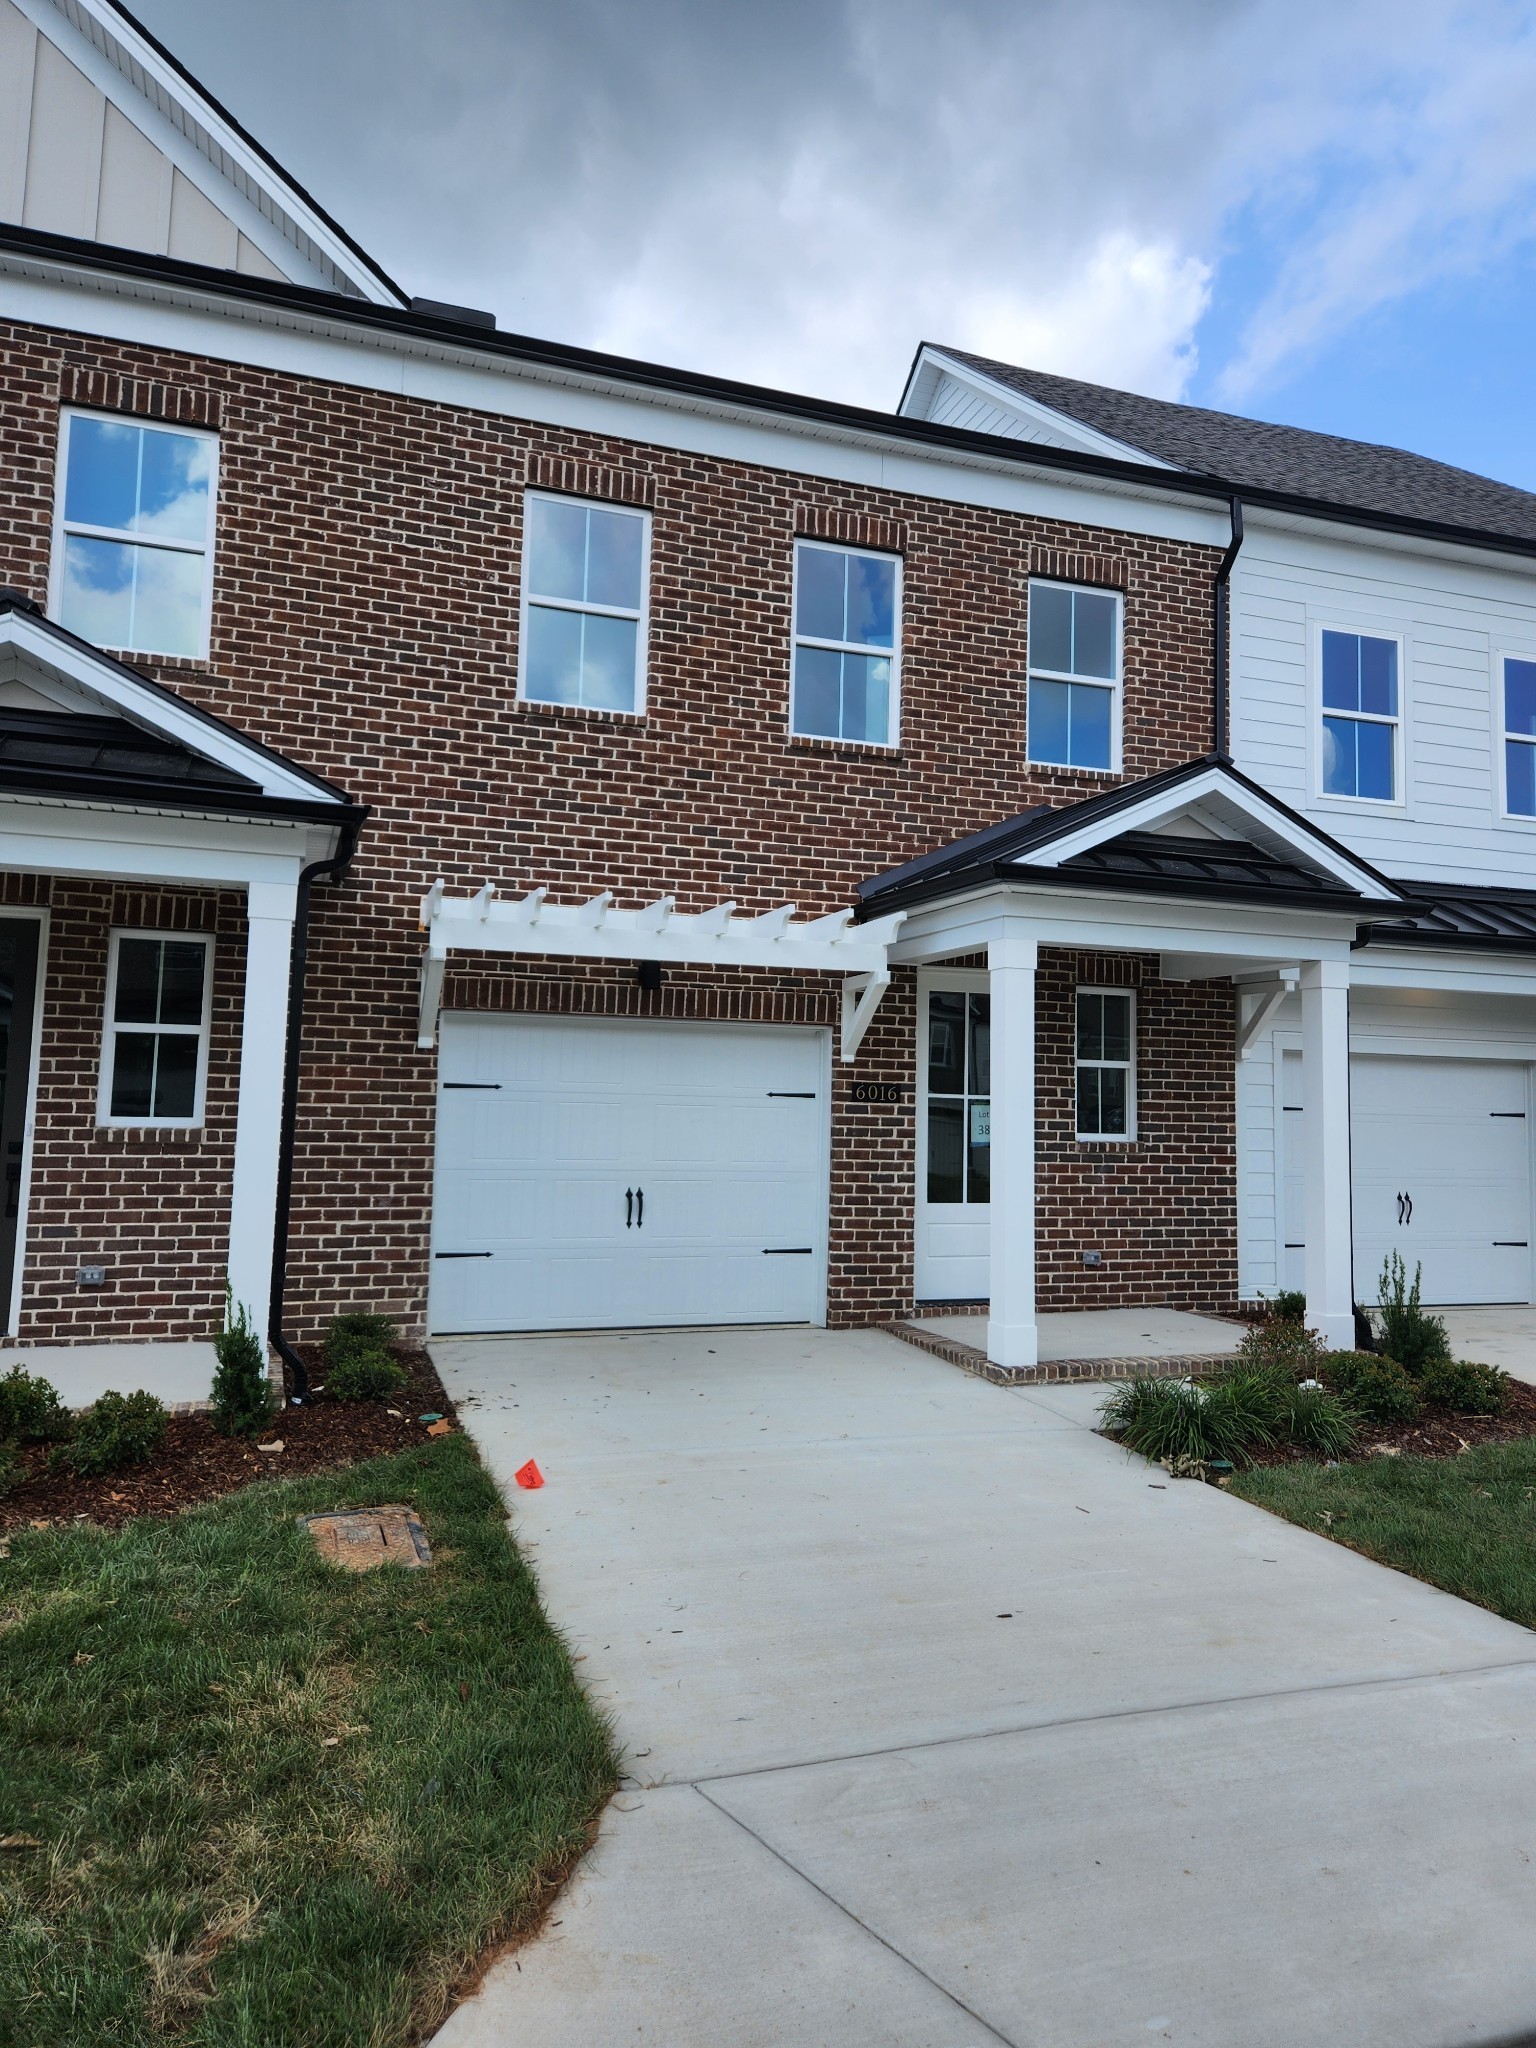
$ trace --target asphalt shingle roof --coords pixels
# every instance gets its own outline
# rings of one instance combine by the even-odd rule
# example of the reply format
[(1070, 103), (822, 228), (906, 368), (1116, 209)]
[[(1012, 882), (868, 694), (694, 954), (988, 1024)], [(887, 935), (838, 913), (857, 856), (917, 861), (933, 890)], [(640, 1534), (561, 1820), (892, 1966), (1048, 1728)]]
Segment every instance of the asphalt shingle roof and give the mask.
[(1152, 398), (1000, 362), (941, 344), (932, 344), (944, 354), (1104, 434), (1178, 467), (1222, 478), (1240, 490), (1272, 491), (1323, 499), (1340, 506), (1472, 528), (1509, 537), (1536, 541), (1536, 494), (1406, 451)]

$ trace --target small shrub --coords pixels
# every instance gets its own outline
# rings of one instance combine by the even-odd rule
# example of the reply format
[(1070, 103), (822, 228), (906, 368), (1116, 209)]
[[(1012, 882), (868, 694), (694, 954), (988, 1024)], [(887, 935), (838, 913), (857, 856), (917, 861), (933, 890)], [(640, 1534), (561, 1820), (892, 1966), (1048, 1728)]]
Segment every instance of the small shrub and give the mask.
[(1420, 1302), (1422, 1263), (1416, 1265), (1411, 1287), (1407, 1284), (1405, 1263), (1395, 1250), (1383, 1266), (1378, 1295), (1382, 1322), (1381, 1353), (1397, 1361), (1416, 1379), (1430, 1363), (1450, 1359), (1450, 1349), (1444, 1321), (1422, 1309)]
[(358, 1348), (345, 1351), (337, 1362), (327, 1366), (326, 1392), (340, 1400), (355, 1401), (379, 1398), (400, 1391), (407, 1383), (408, 1375), (400, 1363), (382, 1349), (366, 1350)]
[(237, 1309), (227, 1299), (225, 1327), (214, 1342), (217, 1363), (212, 1386), (212, 1418), (215, 1428), (226, 1435), (253, 1436), (266, 1428), (272, 1419), (273, 1403), (264, 1350), (243, 1304)]
[(9, 1441), (0, 1440), (0, 1497), (4, 1497), (22, 1476), (22, 1468), (15, 1444)]
[(1239, 1345), (1240, 1369), (1267, 1373), (1294, 1381), (1319, 1376), (1321, 1364), (1328, 1354), (1320, 1338), (1297, 1322), (1273, 1320), (1251, 1327)]
[(1338, 1394), (1319, 1384), (1307, 1383), (1291, 1386), (1283, 1397), (1280, 1420), (1282, 1433), (1293, 1445), (1326, 1458), (1339, 1459), (1353, 1447), (1358, 1433), (1358, 1418), (1351, 1408)]
[(328, 1369), (333, 1369), (350, 1355), (359, 1353), (371, 1356), (386, 1352), (397, 1336), (397, 1325), (393, 1319), (369, 1312), (353, 1311), (332, 1317), (323, 1342), (324, 1359)]
[(81, 1475), (92, 1476), (148, 1461), (164, 1439), (168, 1418), (164, 1404), (146, 1391), (140, 1390), (126, 1396), (109, 1390), (78, 1418), (73, 1441), (56, 1454)]
[(1419, 1378), (1419, 1389), (1425, 1401), (1461, 1414), (1490, 1416), (1502, 1413), (1507, 1403), (1509, 1376), (1499, 1369), (1483, 1363), (1442, 1359), (1427, 1363)]
[(1357, 1351), (1327, 1353), (1319, 1377), (1364, 1419), (1384, 1423), (1408, 1422), (1419, 1410), (1419, 1390), (1413, 1378), (1393, 1359)]
[(1270, 1320), (1277, 1322), (1304, 1324), (1306, 1312), (1306, 1297), (1304, 1291), (1283, 1289), (1278, 1291), (1269, 1303)]
[(70, 1419), (55, 1388), (48, 1380), (30, 1373), (18, 1364), (0, 1378), (0, 1440), (34, 1442), (60, 1439), (69, 1433)]

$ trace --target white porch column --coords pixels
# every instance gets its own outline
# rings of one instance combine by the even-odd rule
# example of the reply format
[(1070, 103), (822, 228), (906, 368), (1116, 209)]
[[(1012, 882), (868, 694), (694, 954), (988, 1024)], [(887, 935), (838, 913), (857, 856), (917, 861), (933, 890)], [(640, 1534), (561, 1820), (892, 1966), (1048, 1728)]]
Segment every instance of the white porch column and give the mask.
[(1354, 1348), (1349, 1106), (1348, 961), (1324, 960), (1304, 963), (1301, 972), (1303, 1026), (1304, 1206), (1306, 1321), (1332, 1349)]
[(1037, 943), (1032, 937), (1010, 935), (989, 945), (990, 1029), (990, 1305), (986, 1352), (991, 1362), (1008, 1368), (1031, 1367), (1038, 1363), (1035, 1257), (1036, 1036), (1035, 1023)]
[(287, 1027), (287, 1010), (296, 891), (294, 883), (252, 882), (248, 890), (248, 934), (241, 1036), (237, 1118), (230, 1209), (228, 1268), (234, 1301), (247, 1307), (260, 1342), (265, 1346), (271, 1279)]

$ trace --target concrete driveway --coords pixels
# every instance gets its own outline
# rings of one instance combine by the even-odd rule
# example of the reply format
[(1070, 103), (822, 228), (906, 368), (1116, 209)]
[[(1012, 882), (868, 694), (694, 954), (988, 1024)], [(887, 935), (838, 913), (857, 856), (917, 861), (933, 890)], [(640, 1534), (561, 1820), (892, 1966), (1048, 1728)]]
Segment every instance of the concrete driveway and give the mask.
[[(1219, 2048), (1410, 2048), (1536, 2038), (1536, 1635), (1367, 1562), (1212, 1489), (1165, 1479), (1088, 1431), (1099, 1389), (996, 1389), (881, 1334), (794, 1330), (438, 1343), (433, 1354), (514, 1506), (514, 1521), (594, 1697), (614, 1714), (633, 1776), (543, 1936), (498, 1966), (437, 2037), (441, 2048), (648, 2042), (676, 2047), (1097, 2048), (1161, 2040)], [(543, 1492), (517, 1493), (510, 1474), (531, 1455), (547, 1473)]]

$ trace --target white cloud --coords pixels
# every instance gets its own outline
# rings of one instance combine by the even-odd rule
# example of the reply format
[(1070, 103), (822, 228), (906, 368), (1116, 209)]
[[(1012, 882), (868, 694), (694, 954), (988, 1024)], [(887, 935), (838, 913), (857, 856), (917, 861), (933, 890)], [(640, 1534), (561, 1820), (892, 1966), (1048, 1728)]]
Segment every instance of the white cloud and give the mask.
[(1524, 231), (1536, 151), (1536, 39), (1529, 8), (1512, 0), (775, 0), (770, 7), (678, 0), (330, 0), (138, 0), (150, 23), (413, 292), (493, 307), (506, 327), (879, 405), (892, 404), (920, 338), (1173, 397), (1188, 387), (1198, 327), (1238, 234), (1251, 279), (1255, 238), (1273, 242), (1272, 276), (1224, 379), (1230, 398), (1254, 403), (1311, 350), (1338, 342), (1360, 316), (1430, 279), (1495, 263)]

